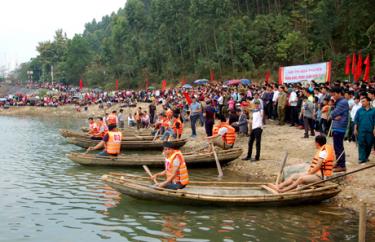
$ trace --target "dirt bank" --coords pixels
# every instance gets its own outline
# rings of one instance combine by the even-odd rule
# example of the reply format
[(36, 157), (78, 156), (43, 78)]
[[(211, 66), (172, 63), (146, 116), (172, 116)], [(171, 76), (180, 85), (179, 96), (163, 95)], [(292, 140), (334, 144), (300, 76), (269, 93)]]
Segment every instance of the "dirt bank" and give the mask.
[[(314, 138), (302, 139), (303, 131), (294, 127), (282, 126), (275, 125), (270, 121), (264, 128), (262, 139), (261, 161), (257, 162), (242, 161), (238, 159), (230, 163), (224, 170), (229, 170), (237, 172), (248, 177), (252, 180), (274, 181), (280, 168), (281, 161), (286, 151), (289, 153), (287, 162), (287, 166), (300, 163), (304, 161), (310, 161), (315, 152), (314, 147)], [(370, 211), (375, 211), (375, 175), (375, 167), (349, 176), (342, 181), (342, 191), (334, 200), (334, 205), (347, 208), (358, 210), (359, 206), (359, 201), (362, 200), (368, 204)], [(76, 112), (73, 105), (55, 108), (19, 107), (12, 107), (8, 110), (1, 110), (0, 115), (10, 115), (23, 116), (27, 115), (38, 116), (63, 116), (77, 118), (86, 118), (90, 116), (94, 116), (103, 115), (104, 111), (96, 106), (90, 106), (87, 112)], [(345, 142), (345, 148), (347, 156), (347, 164), (349, 171), (359, 168), (364, 166), (357, 164), (358, 154), (355, 143), (351, 143)], [(204, 128), (199, 126), (198, 129), (198, 137), (187, 144), (182, 150), (189, 150), (201, 148), (207, 144), (204, 138)], [(247, 137), (239, 137), (235, 146), (241, 146), (244, 150), (243, 157), (247, 151)], [(184, 131), (184, 136), (189, 137), (191, 133), (188, 123)], [(134, 112), (136, 108), (124, 108), (126, 114), (130, 111)], [(114, 109), (118, 110), (120, 106), (116, 105), (106, 111), (108, 112)], [(372, 154), (369, 164), (373, 164), (375, 159)], [(147, 111), (148, 104), (139, 104)], [(327, 142), (332, 143), (332, 138)]]

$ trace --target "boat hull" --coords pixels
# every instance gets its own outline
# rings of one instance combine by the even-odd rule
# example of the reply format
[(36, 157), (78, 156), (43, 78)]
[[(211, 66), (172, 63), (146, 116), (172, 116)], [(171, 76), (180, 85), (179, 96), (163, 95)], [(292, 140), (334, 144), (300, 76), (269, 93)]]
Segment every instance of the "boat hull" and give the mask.
[[(116, 157), (98, 156), (94, 154), (74, 153), (75, 152), (68, 154), (67, 153), (67, 157), (77, 164), (89, 166), (120, 166), (124, 167), (129, 166), (134, 166), (147, 165), (151, 167), (164, 167), (164, 157), (161, 155), (120, 155)], [(194, 167), (211, 167), (216, 166), (215, 159), (213, 153), (204, 152), (206, 153), (184, 153), (184, 157), (187, 164), (189, 168)], [(241, 148), (235, 148), (228, 150), (223, 150), (217, 151), (218, 158), (221, 164), (224, 165), (233, 160), (238, 158), (243, 152)]]
[[(121, 144), (121, 149), (122, 151), (131, 150), (162, 150), (163, 148), (163, 141), (158, 140), (156, 141), (150, 141), (144, 140), (146, 141), (122, 141)], [(93, 147), (99, 143), (101, 141), (89, 139), (84, 138), (70, 137), (71, 138), (67, 138), (67, 142), (71, 144), (74, 144), (80, 147), (84, 148)], [(188, 139), (183, 139), (179, 140), (170, 141), (173, 142), (176, 148), (177, 148), (181, 147), (186, 144), (187, 140)]]
[[(101, 179), (115, 189), (124, 194), (139, 199), (157, 201), (180, 204), (195, 205), (235, 206), (277, 206), (300, 205), (315, 203), (334, 197), (341, 191), (338, 185), (331, 183), (327, 185), (297, 192), (289, 192), (281, 194), (274, 194), (263, 188), (264, 184), (245, 183), (233, 183), (227, 182), (205, 183), (201, 184), (193, 182), (183, 189), (177, 191), (173, 190), (156, 188), (149, 182), (141, 181), (133, 176), (121, 176), (105, 175)], [(213, 194), (204, 194), (197, 192), (200, 188), (204, 188)], [(249, 190), (254, 191), (255, 195), (249, 194)], [(219, 189), (217, 193), (213, 192), (215, 189)], [(192, 188), (190, 192), (188, 188)], [(239, 193), (236, 196), (235, 192)]]

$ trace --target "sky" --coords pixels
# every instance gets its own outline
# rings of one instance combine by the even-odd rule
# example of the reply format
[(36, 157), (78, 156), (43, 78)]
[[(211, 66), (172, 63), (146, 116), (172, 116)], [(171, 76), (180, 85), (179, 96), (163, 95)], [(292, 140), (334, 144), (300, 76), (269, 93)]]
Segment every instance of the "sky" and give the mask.
[(0, 0), (0, 68), (5, 68), (11, 71), (15, 66), (28, 61), (33, 57), (37, 56), (36, 46), (42, 41), (53, 40), (56, 29), (63, 29), (69, 38), (73, 38), (74, 34), (83, 32), (85, 23), (91, 22), (95, 18), (98, 22), (104, 16), (112, 13), (125, 6), (126, 0)]

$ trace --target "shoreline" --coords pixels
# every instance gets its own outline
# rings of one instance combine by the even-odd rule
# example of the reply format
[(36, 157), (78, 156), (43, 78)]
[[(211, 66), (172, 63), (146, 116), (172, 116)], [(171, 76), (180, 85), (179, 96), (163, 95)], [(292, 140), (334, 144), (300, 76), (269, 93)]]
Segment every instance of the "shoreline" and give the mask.
[[(309, 163), (314, 154), (313, 137), (306, 139), (302, 139), (303, 131), (294, 127), (274, 125), (272, 121), (267, 121), (262, 137), (262, 143), (261, 160), (257, 162), (243, 161), (240, 159), (247, 153), (247, 147), (248, 137), (237, 137), (236, 146), (242, 147), (244, 151), (243, 155), (226, 166), (224, 170), (230, 171), (249, 178), (270, 182), (274, 181), (279, 170), (285, 151), (288, 151), (288, 157), (286, 166), (298, 164), (304, 161)], [(349, 176), (340, 180), (342, 190), (336, 197), (331, 200), (333, 206), (351, 209), (357, 211), (361, 200), (367, 204), (370, 223), (375, 223), (375, 178), (373, 174), (375, 167)], [(14, 107), (4, 110), (0, 110), (0, 116), (29, 117), (56, 117), (82, 119), (86, 119), (91, 116), (103, 116), (105, 111), (118, 110), (120, 109), (119, 103), (106, 110), (99, 109), (97, 105), (89, 107), (88, 111), (77, 112), (72, 104), (60, 107), (36, 107), (32, 106)], [(348, 171), (364, 167), (357, 163), (358, 157), (358, 152), (355, 143), (350, 143), (345, 141), (344, 143), (346, 154)], [(182, 150), (189, 150), (201, 148), (206, 144), (204, 128), (198, 125), (197, 130), (198, 134), (198, 138), (190, 141), (184, 146)], [(191, 131), (189, 127), (185, 127), (183, 136), (189, 137)], [(125, 116), (136, 108), (124, 108)], [(139, 106), (147, 110), (148, 103), (140, 103)], [(375, 157), (371, 154), (369, 164), (374, 164)], [(333, 143), (332, 138), (328, 138), (328, 143)]]

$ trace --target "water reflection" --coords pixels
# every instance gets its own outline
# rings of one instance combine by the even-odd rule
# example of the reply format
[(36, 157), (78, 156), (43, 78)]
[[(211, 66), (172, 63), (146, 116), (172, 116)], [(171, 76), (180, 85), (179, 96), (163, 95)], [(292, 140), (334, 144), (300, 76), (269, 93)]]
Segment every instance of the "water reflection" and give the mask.
[[(344, 216), (335, 216), (319, 214), (319, 210), (329, 210), (329, 203), (316, 206), (277, 208), (251, 208), (178, 206), (159, 202), (137, 200), (120, 194), (100, 181), (101, 175), (108, 172), (119, 172), (124, 171), (140, 175), (145, 175), (144, 170), (135, 168), (85, 167), (76, 165), (65, 157), (66, 153), (81, 149), (66, 143), (58, 133), (58, 128), (72, 128), (77, 129), (82, 125), (82, 121), (57, 119), (29, 119), (0, 117), (0, 195), (0, 241), (52, 241), (91, 241), (199, 241), (357, 241), (357, 215), (343, 211)], [(217, 173), (216, 168), (206, 170), (192, 170), (193, 179), (216, 179)], [(373, 224), (367, 237), (370, 241), (375, 239)], [(227, 173), (224, 179), (233, 179)], [(244, 178), (235, 177), (239, 180)]]

